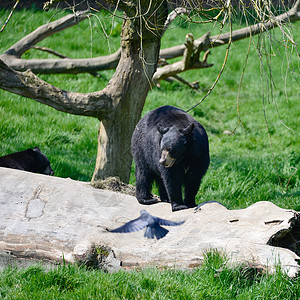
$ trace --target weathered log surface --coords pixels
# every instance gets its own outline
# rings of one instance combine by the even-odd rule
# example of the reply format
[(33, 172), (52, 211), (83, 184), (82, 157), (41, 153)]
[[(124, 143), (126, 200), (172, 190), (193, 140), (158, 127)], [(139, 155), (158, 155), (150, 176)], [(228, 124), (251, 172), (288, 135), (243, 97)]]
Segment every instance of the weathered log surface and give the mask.
[[(64, 260), (68, 263), (78, 260), (90, 264), (94, 264), (109, 270), (116, 270), (123, 267), (166, 266), (188, 268), (200, 265), (206, 250), (217, 249), (226, 253), (231, 262), (241, 262), (253, 266), (257, 265), (273, 272), (278, 263), (292, 277), (299, 271), (299, 233), (300, 224), (299, 215), (294, 211), (280, 208), (269, 202), (258, 202), (245, 209), (237, 210), (229, 210), (216, 203), (206, 204), (196, 212), (192, 209), (172, 213), (170, 205), (165, 202), (146, 207), (139, 204), (134, 197), (113, 192), (95, 189), (87, 183), (25, 172), (11, 169), (0, 168), (0, 267), (2, 268), (10, 264), (27, 265), (40, 259), (49, 264)], [(115, 228), (140, 215), (141, 208), (156, 216), (174, 221), (187, 220), (182, 226), (168, 227), (169, 233), (161, 240), (149, 240), (143, 237), (143, 231), (128, 234), (110, 233), (106, 228)], [(270, 246), (275, 243), (283, 247)], [(287, 235), (292, 238), (283, 239)], [(292, 251), (284, 247), (289, 247)]]

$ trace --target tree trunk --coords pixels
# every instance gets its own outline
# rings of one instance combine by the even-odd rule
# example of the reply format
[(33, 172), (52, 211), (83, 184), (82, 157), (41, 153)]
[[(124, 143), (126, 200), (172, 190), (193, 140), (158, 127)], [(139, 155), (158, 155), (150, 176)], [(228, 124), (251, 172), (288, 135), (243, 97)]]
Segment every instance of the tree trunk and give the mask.
[(132, 133), (141, 113), (141, 108), (137, 108), (134, 113), (130, 114), (130, 107), (126, 106), (117, 110), (110, 119), (100, 122), (100, 125), (98, 137), (98, 150), (95, 169), (92, 181), (99, 179), (103, 179), (110, 176), (117, 176), (124, 182), (128, 184), (129, 180), (132, 161), (131, 152), (131, 145), (130, 145)]
[[(159, 56), (161, 34), (160, 34), (168, 14), (167, 7), (159, 1), (153, 1), (152, 9), (147, 11), (148, 18), (124, 18), (121, 40), (121, 58), (115, 73), (107, 87), (113, 94), (114, 110), (106, 119), (101, 121), (100, 126), (98, 140), (98, 151), (95, 169), (92, 181), (105, 178), (111, 176), (119, 176), (122, 182), (128, 183), (130, 175), (132, 161), (131, 150), (131, 137), (135, 127), (140, 117), (147, 95), (153, 84), (152, 77), (156, 69)], [(148, 21), (147, 26), (156, 24), (155, 30), (149, 30), (145, 24), (144, 19)], [(144, 6), (148, 9), (148, 5)]]
[(109, 119), (101, 121), (98, 136), (98, 150), (95, 169), (92, 181), (99, 179), (103, 179), (110, 176), (118, 176), (122, 182), (128, 183), (129, 181), (132, 160), (131, 153), (131, 137), (136, 124), (139, 120), (146, 97), (147, 96), (141, 95), (140, 101), (127, 101), (127, 103), (122, 103), (114, 112)]

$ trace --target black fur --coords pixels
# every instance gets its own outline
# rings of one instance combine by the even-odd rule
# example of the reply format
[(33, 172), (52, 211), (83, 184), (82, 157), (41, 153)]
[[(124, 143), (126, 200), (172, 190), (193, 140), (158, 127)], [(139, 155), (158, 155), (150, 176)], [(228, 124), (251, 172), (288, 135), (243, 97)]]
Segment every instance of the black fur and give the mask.
[(29, 149), (22, 151), (10, 154), (0, 157), (0, 167), (4, 167), (22, 170), (30, 172), (51, 175), (55, 174), (50, 165), (48, 158), (42, 153), (38, 147), (33, 148), (35, 149)]
[[(208, 137), (203, 126), (184, 111), (175, 107), (169, 106), (163, 106), (152, 111), (145, 115), (138, 123), (132, 137), (132, 153), (135, 161), (136, 175), (136, 196), (138, 201), (142, 204), (152, 204), (158, 202), (151, 193), (152, 184), (155, 180), (159, 187), (160, 196), (162, 201), (171, 202), (173, 211), (197, 206), (195, 205), (195, 197), (198, 191), (201, 180), (208, 168), (210, 160), (209, 153)], [(159, 161), (163, 150), (168, 150), (172, 157), (176, 159), (174, 165), (168, 168), (162, 165)], [(185, 194), (184, 201), (182, 195), (182, 189), (183, 185)]]

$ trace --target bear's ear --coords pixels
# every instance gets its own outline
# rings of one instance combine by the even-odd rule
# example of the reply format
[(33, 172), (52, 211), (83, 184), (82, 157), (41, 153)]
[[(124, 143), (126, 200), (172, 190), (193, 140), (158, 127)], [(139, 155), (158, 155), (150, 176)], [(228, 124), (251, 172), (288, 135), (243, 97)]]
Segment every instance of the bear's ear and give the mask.
[(168, 127), (162, 127), (164, 126), (160, 123), (157, 124), (157, 129), (160, 133), (162, 135), (166, 133), (169, 129)]
[(29, 153), (33, 154), (34, 152), (34, 150), (30, 148), (29, 147), (26, 151)]
[(179, 129), (179, 132), (184, 135), (187, 135), (191, 133), (194, 128), (194, 124), (193, 123), (189, 124), (186, 128), (182, 129)]

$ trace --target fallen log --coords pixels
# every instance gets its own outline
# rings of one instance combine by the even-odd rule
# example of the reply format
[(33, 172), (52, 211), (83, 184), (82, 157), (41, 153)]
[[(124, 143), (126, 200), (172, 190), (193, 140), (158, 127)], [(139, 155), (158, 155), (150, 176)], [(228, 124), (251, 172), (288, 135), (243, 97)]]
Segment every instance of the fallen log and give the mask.
[[(196, 210), (190, 209), (172, 213), (169, 203), (160, 203), (147, 207), (140, 205), (133, 196), (94, 188), (88, 183), (36, 174), (12, 169), (0, 168), (0, 269), (10, 265), (26, 266), (41, 261), (45, 266), (63, 262), (68, 263), (78, 262), (111, 271), (127, 268), (154, 266), (184, 268), (192, 268), (200, 265), (206, 252), (215, 249), (227, 255), (230, 263), (238, 263), (262, 267), (267, 272), (274, 272), (278, 265), (290, 276), (295, 276), (300, 270), (299, 264), (300, 256), (300, 214), (292, 210), (280, 208), (269, 202), (258, 202), (245, 209), (230, 210), (217, 203), (209, 203)], [(128, 233), (112, 233), (108, 231), (140, 216), (140, 209), (146, 209), (150, 214), (172, 221), (185, 221), (183, 225), (168, 227), (169, 233), (160, 240), (143, 238), (144, 231)]]

